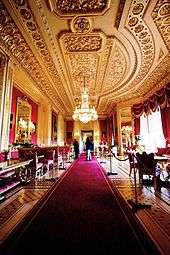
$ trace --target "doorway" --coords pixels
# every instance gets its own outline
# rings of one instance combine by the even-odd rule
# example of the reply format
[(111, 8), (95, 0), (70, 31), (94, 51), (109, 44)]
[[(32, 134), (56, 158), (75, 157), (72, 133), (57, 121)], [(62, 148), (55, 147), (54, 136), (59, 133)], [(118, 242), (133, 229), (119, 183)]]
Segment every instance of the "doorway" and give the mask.
[(80, 146), (80, 150), (81, 152), (85, 151), (85, 146), (86, 138), (88, 137), (92, 137), (93, 139), (93, 130), (89, 130), (87, 131), (81, 131), (81, 137)]

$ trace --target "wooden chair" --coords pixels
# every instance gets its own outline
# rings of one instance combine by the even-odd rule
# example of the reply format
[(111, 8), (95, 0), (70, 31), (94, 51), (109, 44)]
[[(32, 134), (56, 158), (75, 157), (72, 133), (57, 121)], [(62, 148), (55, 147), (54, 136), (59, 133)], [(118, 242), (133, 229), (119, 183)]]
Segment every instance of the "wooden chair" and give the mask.
[(139, 177), (139, 182), (142, 183), (143, 183), (144, 179), (143, 177), (144, 175), (148, 175), (150, 180), (154, 182), (154, 186), (155, 185), (156, 177), (156, 163), (154, 159), (154, 153), (147, 154), (146, 152), (141, 153), (143, 154), (136, 153), (137, 163), (138, 161)]
[(40, 163), (40, 159), (43, 157), (37, 155), (37, 152), (35, 152), (35, 178), (41, 177), (43, 174), (43, 168), (44, 164), (41, 162)]
[(44, 166), (48, 167), (47, 168), (47, 171), (50, 171), (51, 168), (54, 169), (55, 161), (55, 150), (49, 149), (51, 150), (46, 151), (45, 156), (43, 162), (44, 162)]
[(138, 170), (138, 163), (134, 155), (134, 153), (128, 153), (129, 165), (130, 166), (129, 177), (131, 176), (132, 170), (134, 170), (134, 172), (137, 168)]

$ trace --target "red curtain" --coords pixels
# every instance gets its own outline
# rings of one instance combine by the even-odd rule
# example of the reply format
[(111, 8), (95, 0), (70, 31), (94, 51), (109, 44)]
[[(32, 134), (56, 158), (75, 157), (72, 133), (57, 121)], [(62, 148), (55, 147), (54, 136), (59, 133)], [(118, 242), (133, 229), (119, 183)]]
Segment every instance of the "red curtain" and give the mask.
[(140, 135), (140, 118), (134, 118), (134, 135)]
[(166, 140), (167, 144), (165, 145), (170, 144), (170, 107), (166, 107), (166, 108), (161, 109), (161, 112), (162, 124), (164, 136)]
[(140, 116), (144, 113), (147, 115), (155, 111), (158, 107), (159, 106), (161, 110), (161, 114), (163, 130), (164, 136), (166, 140), (166, 145), (170, 144), (170, 83), (169, 83), (165, 86), (167, 87), (162, 88), (142, 103), (133, 105), (131, 111), (132, 109), (132, 114), (134, 121), (134, 133), (135, 135), (139, 135), (140, 131)]
[(133, 105), (132, 108), (132, 115), (134, 118), (138, 118), (145, 112), (146, 115), (150, 114), (152, 111), (156, 111), (156, 110), (159, 105), (161, 109), (166, 108), (170, 106), (170, 84), (167, 84), (165, 88), (163, 88), (158, 91), (157, 92), (142, 103)]

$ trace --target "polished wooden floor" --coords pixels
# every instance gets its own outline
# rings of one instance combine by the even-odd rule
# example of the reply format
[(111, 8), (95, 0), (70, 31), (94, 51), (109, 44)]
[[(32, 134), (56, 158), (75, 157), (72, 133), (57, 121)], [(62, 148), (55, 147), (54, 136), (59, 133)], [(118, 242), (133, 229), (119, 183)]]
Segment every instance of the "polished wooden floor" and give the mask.
[[(141, 185), (139, 185), (138, 176), (136, 176), (137, 183), (136, 188), (137, 195), (135, 195), (134, 181), (133, 172), (130, 178), (129, 175), (129, 165), (128, 161), (120, 161), (112, 157), (112, 161), (108, 160), (102, 160), (103, 167), (109, 175), (109, 177), (114, 185), (117, 189), (119, 194), (123, 197), (129, 207), (132, 208), (132, 206), (129, 200), (142, 206), (140, 210), (140, 208), (133, 214), (139, 221), (142, 226), (146, 231), (158, 247), (161, 254), (170, 254), (170, 189), (166, 187), (162, 187), (156, 191), (152, 184)], [(100, 158), (98, 162), (101, 162)], [(113, 175), (109, 173), (113, 173)]]
[[(112, 184), (116, 189), (119, 195), (124, 198), (125, 203), (132, 209), (131, 201), (140, 205), (149, 205), (149, 208), (143, 208), (143, 206), (134, 212), (134, 217), (136, 217), (141, 225), (155, 242), (159, 249), (161, 254), (170, 254), (170, 189), (163, 187), (157, 192), (152, 185), (145, 185), (141, 186), (137, 181), (137, 196), (135, 196), (134, 181), (133, 175), (129, 178), (129, 165), (128, 161), (121, 161), (113, 157), (112, 160), (105, 158), (98, 158), (98, 162), (102, 165), (105, 172), (107, 173)], [(58, 179), (63, 174), (65, 170), (57, 169), (48, 173), (42, 178), (35, 181), (35, 183), (31, 183), (26, 186), (17, 188), (13, 192), (8, 194), (8, 198), (0, 204), (0, 243), (2, 243), (9, 234), (17, 225), (22, 220), (38, 201), (40, 201), (48, 190), (54, 183), (54, 178)], [(65, 168), (67, 169), (71, 163), (66, 163)]]

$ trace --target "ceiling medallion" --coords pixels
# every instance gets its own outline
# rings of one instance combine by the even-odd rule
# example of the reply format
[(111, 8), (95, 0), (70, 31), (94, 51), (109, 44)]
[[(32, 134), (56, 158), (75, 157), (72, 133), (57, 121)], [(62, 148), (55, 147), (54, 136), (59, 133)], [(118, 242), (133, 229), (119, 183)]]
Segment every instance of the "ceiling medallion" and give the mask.
[(71, 22), (71, 28), (72, 32), (77, 33), (84, 33), (82, 34), (89, 33), (91, 30), (91, 23), (90, 19), (89, 19), (86, 17), (75, 17)]

